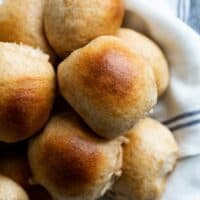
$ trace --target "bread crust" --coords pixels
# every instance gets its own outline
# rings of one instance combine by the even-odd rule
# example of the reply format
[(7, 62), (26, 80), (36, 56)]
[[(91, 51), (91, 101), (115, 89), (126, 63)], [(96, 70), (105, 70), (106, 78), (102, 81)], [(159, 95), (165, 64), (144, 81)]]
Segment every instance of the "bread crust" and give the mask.
[(71, 52), (85, 45), (93, 39), (99, 36), (104, 35), (111, 35), (116, 34), (122, 22), (123, 17), (124, 13), (124, 5), (122, 0), (97, 0), (93, 1), (87, 0), (56, 0), (48, 0), (46, 2), (44, 20), (46, 34), (49, 41), (51, 45), (55, 51), (60, 57), (64, 58)]

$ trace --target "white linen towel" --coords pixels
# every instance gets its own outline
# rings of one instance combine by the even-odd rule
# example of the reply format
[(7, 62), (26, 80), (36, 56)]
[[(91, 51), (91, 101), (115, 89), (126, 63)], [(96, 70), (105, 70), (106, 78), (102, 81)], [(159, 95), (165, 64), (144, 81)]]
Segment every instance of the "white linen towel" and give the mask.
[[(197, 30), (200, 28), (195, 26), (199, 21), (189, 17), (189, 10), (192, 0), (179, 1), (175, 0), (153, 0), (149, 1), (145, 0), (126, 0), (126, 4), (127, 14), (125, 24), (128, 27), (144, 32), (157, 42), (162, 48), (166, 55), (170, 65), (171, 76), (170, 85), (166, 93), (160, 100), (153, 113), (153, 117), (163, 122), (172, 130), (179, 145), (181, 154), (181, 157), (174, 172), (171, 175), (168, 180), (166, 190), (162, 200), (200, 200), (200, 126), (200, 38), (198, 34), (176, 17), (178, 15), (183, 21), (187, 22), (191, 19), (191, 26)], [(180, 9), (176, 9), (178, 5)], [(195, 1), (199, 3), (200, 1)]]
[[(128, 13), (126, 19), (126, 26), (134, 28), (136, 20), (136, 29), (140, 29), (156, 41), (163, 49), (166, 55), (170, 65), (171, 76), (170, 85), (166, 93), (160, 100), (153, 113), (153, 117), (165, 123), (174, 133), (180, 148), (181, 156), (182, 157), (200, 154), (200, 97), (199, 99), (200, 91), (200, 39), (199, 35), (172, 14), (170, 14), (168, 9), (164, 9), (164, 3), (159, 2), (158, 4), (154, 3), (156, 0), (151, 1), (141, 0), (140, 1), (134, 0), (126, 0), (126, 6)], [(159, 4), (163, 5), (161, 10)], [(138, 20), (140, 22), (138, 28)]]

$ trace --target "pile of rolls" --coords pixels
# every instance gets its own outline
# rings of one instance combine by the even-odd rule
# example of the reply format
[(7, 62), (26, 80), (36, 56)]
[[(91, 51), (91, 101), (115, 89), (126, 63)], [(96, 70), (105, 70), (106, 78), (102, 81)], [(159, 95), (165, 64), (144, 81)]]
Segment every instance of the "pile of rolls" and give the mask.
[(169, 82), (169, 74), (168, 63), (160, 47), (154, 42), (143, 34), (127, 28), (121, 28), (125, 12), (123, 0), (4, 0), (0, 7), (0, 172), (0, 199), (5, 200), (95, 200), (99, 199), (126, 200), (156, 200), (160, 199), (164, 191), (167, 178), (174, 168), (178, 157), (178, 148), (175, 140), (170, 130), (159, 122), (149, 116), (157, 102), (167, 89)]

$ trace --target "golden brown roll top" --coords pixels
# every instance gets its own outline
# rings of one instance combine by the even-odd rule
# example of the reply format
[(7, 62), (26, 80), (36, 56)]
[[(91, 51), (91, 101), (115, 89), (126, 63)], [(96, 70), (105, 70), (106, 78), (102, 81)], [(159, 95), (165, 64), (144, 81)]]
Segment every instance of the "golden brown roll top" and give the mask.
[(166, 59), (163, 53), (156, 43), (151, 40), (145, 36), (133, 30), (125, 28), (121, 28), (118, 33), (117, 36), (123, 40), (134, 52), (136, 54), (142, 58), (150, 67), (152, 67), (156, 82), (158, 91), (158, 95), (160, 96), (164, 93), (168, 86), (169, 82), (169, 73), (168, 64)]
[(76, 49), (82, 47), (95, 38), (102, 35), (111, 35), (116, 34), (122, 22), (123, 17), (124, 13), (124, 9), (123, 0), (97, 0), (93, 1), (89, 0), (63, 0), (48, 0), (46, 2), (44, 19), (46, 35), (51, 45), (55, 51), (58, 55), (64, 58), (71, 52)]
[(111, 36), (101, 36), (90, 43), (86, 46), (74, 52), (59, 65), (58, 72), (59, 85), (61, 93), (65, 98), (91, 128), (99, 135), (108, 138), (116, 137), (132, 127), (136, 121), (150, 111), (157, 101), (157, 91), (154, 77), (153, 76), (151, 68), (148, 66), (119, 39)]
[(94, 136), (93, 132), (73, 113), (69, 112), (70, 113), (61, 114), (52, 118), (42, 133), (31, 141), (29, 148), (29, 159), (34, 180), (44, 186), (52, 195), (56, 199), (60, 200), (64, 199), (73, 200), (77, 200), (81, 199), (90, 200), (96, 199), (103, 195), (106, 190), (110, 188), (114, 181), (120, 174), (121, 170), (122, 158), (121, 139), (117, 139), (109, 142)]
[(116, 200), (147, 200), (151, 199), (155, 200), (159, 200), (165, 188), (165, 182), (168, 175), (173, 169), (175, 166), (176, 160), (178, 156), (178, 148), (174, 138), (171, 132), (164, 126), (159, 123), (159, 122), (149, 118), (141, 120), (136, 124), (134, 128), (127, 132), (127, 136), (129, 140), (129, 143), (125, 144), (123, 150), (124, 150), (123, 157), (123, 170), (122, 175), (116, 183), (113, 188), (111, 192), (107, 194), (111, 199)]
[(49, 45), (47, 41), (46, 37), (44, 33), (43, 22), (43, 16), (44, 6), (45, 0), (30, 0), (26, 1), (22, 0), (4, 0), (2, 5), (0, 5), (0, 41), (7, 42), (23, 43), (34, 47), (38, 47), (46, 53), (47, 53), (51, 56), (51, 60), (55, 62), (55, 55)]
[(29, 200), (28, 196), (27, 195), (23, 189), (16, 183), (12, 180), (4, 176), (0, 175), (0, 199), (5, 200), (9, 199), (10, 200)]
[(7, 142), (16, 142), (29, 137), (41, 128), (47, 120), (53, 103), (55, 86), (55, 73), (52, 66), (48, 61), (48, 56), (39, 51), (27, 46), (14, 44), (15, 43), (4, 43), (0, 42), (0, 97), (1, 95), (0, 104), (0, 141)]

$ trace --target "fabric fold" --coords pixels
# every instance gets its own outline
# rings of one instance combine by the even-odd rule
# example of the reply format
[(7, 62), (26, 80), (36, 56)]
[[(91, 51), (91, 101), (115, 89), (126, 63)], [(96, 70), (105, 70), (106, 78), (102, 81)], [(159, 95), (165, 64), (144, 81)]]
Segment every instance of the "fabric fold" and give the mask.
[(138, 0), (126, 0), (126, 9), (128, 10), (128, 14), (126, 18), (125, 26), (132, 28), (138, 29), (148, 35), (159, 44), (165, 53), (169, 62), (171, 78), (170, 79), (170, 84), (167, 91), (160, 100), (158, 104), (155, 108), (152, 116), (162, 122), (172, 120), (172, 123), (166, 124), (173, 132), (179, 145), (182, 158), (195, 155), (200, 154), (200, 115), (195, 114), (190, 116), (185, 116), (184, 120), (173, 120), (173, 119), (177, 117), (191, 112), (195, 113), (200, 110), (200, 100), (198, 96), (200, 95), (200, 58), (199, 54), (200, 50), (200, 36), (188, 26), (172, 14), (170, 14), (168, 9), (159, 9), (156, 5), (144, 0), (136, 1)]

